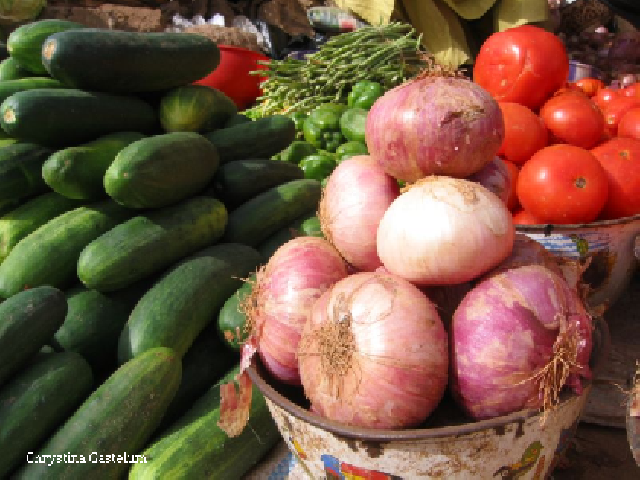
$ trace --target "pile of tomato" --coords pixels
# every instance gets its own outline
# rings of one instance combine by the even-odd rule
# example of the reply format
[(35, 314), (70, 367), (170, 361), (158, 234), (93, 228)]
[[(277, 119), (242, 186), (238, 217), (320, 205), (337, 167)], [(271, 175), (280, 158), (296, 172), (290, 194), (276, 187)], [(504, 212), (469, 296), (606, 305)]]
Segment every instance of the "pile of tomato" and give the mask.
[(505, 139), (498, 153), (510, 169), (512, 194), (508, 205), (517, 224), (579, 224), (620, 218), (640, 214), (640, 82), (621, 89), (612, 89), (596, 78), (585, 78), (573, 83), (567, 83), (569, 62), (564, 45), (555, 35), (533, 26), (523, 26), (494, 34), (482, 45), (474, 66), (474, 80), (491, 93), (501, 106), (505, 124)]

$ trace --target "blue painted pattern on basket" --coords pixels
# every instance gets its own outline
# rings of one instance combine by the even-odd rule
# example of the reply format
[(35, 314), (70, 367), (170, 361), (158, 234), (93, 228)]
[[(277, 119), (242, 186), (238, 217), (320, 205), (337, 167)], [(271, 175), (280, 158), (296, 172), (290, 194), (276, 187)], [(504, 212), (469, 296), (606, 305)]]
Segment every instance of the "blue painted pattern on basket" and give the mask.
[(296, 460), (292, 453), (288, 452), (284, 458), (280, 461), (268, 477), (268, 480), (287, 480), (290, 473), (296, 465)]
[(546, 236), (544, 234), (528, 233), (525, 234), (537, 241), (547, 249), (553, 253), (562, 255), (567, 257), (576, 258), (580, 256), (577, 239), (585, 241), (589, 252), (595, 252), (609, 249), (611, 242), (611, 238), (608, 233), (596, 232), (586, 232), (578, 235), (574, 234), (566, 234), (556, 233)]

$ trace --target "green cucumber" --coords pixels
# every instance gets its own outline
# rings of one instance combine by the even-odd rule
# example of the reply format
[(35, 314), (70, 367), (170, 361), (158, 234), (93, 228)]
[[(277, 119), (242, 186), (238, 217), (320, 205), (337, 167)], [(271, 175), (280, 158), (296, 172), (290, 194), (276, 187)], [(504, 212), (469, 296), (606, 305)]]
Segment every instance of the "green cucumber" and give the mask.
[(15, 143), (0, 149), (0, 200), (10, 200), (29, 197), (43, 193), (49, 190), (41, 176), (42, 166), (53, 151), (45, 147), (31, 143)]
[(241, 113), (236, 113), (228, 119), (225, 123), (223, 127), (224, 128), (232, 127), (232, 126), (244, 123), (247, 123), (252, 121), (252, 119)]
[[(35, 479), (91, 478), (95, 480), (121, 478), (129, 468), (133, 457), (141, 451), (159, 424), (180, 383), (181, 371), (180, 357), (167, 348), (153, 349), (123, 365), (89, 396), (79, 408), (48, 440), (36, 453), (30, 456), (31, 462), (18, 471), (15, 478), (25, 480)], [(66, 455), (76, 455), (74, 464), (63, 460)], [(44, 457), (51, 454), (55, 457)]]
[(61, 195), (74, 199), (91, 200), (97, 200), (107, 197), (103, 181), (105, 173), (117, 155), (123, 148), (145, 136), (136, 132), (119, 132), (103, 136), (90, 142), (60, 150), (51, 155), (42, 166), (42, 176), (46, 184)]
[(49, 77), (30, 77), (26, 78), (21, 78), (12, 80), (0, 81), (0, 103), (13, 94), (23, 91), (42, 88), (64, 88), (64, 86), (58, 81)]
[(314, 209), (297, 218), (290, 224), (282, 228), (263, 241), (257, 248), (261, 254), (265, 263), (268, 261), (278, 248), (290, 240), (299, 236), (311, 236), (324, 237), (320, 228), (320, 223), (317, 217)]
[(227, 242), (244, 244), (255, 247), (279, 230), (289, 224), (301, 215), (317, 208), (321, 195), (321, 184), (315, 179), (300, 179), (288, 182), (272, 188), (244, 203), (230, 213), (226, 231), (223, 239)]
[(133, 465), (129, 475), (129, 480), (143, 480), (177, 478), (199, 479), (240, 479), (250, 471), (281, 439), (279, 431), (268, 409), (265, 398), (257, 388), (253, 387), (248, 424), (239, 436), (230, 437), (217, 425), (220, 418), (220, 385), (233, 380), (237, 372), (236, 367), (192, 406), (163, 437), (146, 448), (143, 453), (148, 462)]
[(9, 56), (0, 62), (0, 82), (25, 78), (32, 77), (37, 76), (26, 69), (19, 64), (17, 60)]
[(80, 202), (62, 196), (54, 192), (49, 192), (35, 197), (16, 207), (1, 217), (0, 218), (0, 260), (4, 259), (17, 244), (21, 240), (29, 234), (52, 219), (65, 212), (80, 206)]
[(157, 208), (174, 204), (203, 190), (213, 177), (219, 165), (219, 158), (215, 147), (202, 136), (193, 132), (174, 132), (142, 139), (133, 143), (121, 150), (107, 170), (104, 177), (104, 186), (109, 196), (122, 205), (132, 208)]
[(175, 205), (154, 210), (132, 218), (108, 231), (87, 245), (80, 254), (77, 265), (78, 278), (89, 288), (107, 292), (125, 288), (137, 281), (164, 270), (186, 256), (215, 243), (223, 235), (228, 217), (226, 207), (218, 200), (205, 196), (191, 198)]
[(51, 76), (75, 88), (97, 91), (131, 93), (167, 90), (192, 83), (206, 76), (219, 65), (220, 53), (216, 43), (204, 36), (191, 33), (177, 32), (130, 32), (114, 30), (88, 28), (54, 33), (47, 38), (42, 49), (42, 62)]
[(121, 334), (118, 347), (118, 357), (121, 364), (151, 348), (162, 346), (170, 347), (179, 355), (184, 355), (200, 332), (213, 320), (226, 300), (242, 283), (242, 279), (250, 275), (257, 267), (261, 260), (258, 252), (251, 247), (237, 244), (219, 244), (207, 248), (186, 259), (167, 271), (140, 300), (133, 310)]
[(218, 335), (227, 347), (235, 351), (239, 351), (243, 342), (245, 341), (249, 334), (246, 328), (246, 316), (241, 308), (241, 306), (247, 296), (251, 295), (252, 289), (256, 279), (255, 273), (237, 289), (235, 293), (228, 298), (218, 313), (217, 322)]
[(3, 130), (11, 136), (26, 141), (57, 148), (77, 145), (111, 133), (126, 131), (146, 133), (153, 131), (157, 124), (156, 114), (150, 105), (137, 97), (86, 91), (69, 88), (38, 88), (18, 92), (5, 99), (0, 106), (0, 124)]
[(206, 138), (214, 144), (218, 151), (221, 163), (251, 158), (269, 158), (283, 150), (296, 138), (295, 124), (291, 118), (283, 115), (273, 115), (248, 122), (237, 124), (229, 127), (217, 129), (212, 132), (205, 134)]
[(0, 456), (0, 478), (7, 478), (10, 472), (24, 462), (29, 452), (34, 450), (53, 433), (55, 429), (67, 419), (90, 393), (93, 386), (93, 378), (90, 366), (80, 355), (72, 352), (45, 354), (31, 365), (15, 376), (11, 382), (0, 390), (0, 448), (2, 452)]
[(18, 292), (0, 304), (0, 386), (15, 373), (51, 339), (56, 331), (63, 323), (67, 310), (66, 298), (61, 290), (48, 286), (42, 286)]
[(47, 37), (51, 34), (66, 30), (84, 28), (84, 25), (71, 21), (59, 19), (44, 19), (31, 22), (20, 26), (12, 31), (7, 40), (7, 49), (10, 55), (25, 69), (35, 74), (48, 75), (47, 71), (42, 62), (42, 47)]
[(231, 208), (235, 207), (265, 191), (271, 188), (289, 181), (304, 178), (304, 173), (301, 168), (294, 164), (279, 161), (263, 159), (240, 160), (224, 164), (220, 167), (213, 178), (213, 187), (216, 194), (225, 204)]
[(237, 113), (237, 108), (232, 99), (217, 89), (201, 85), (184, 85), (171, 90), (164, 95), (160, 102), (159, 110), (160, 122), (166, 132), (182, 131), (201, 132), (211, 131), (221, 127), (233, 116)]
[(14, 247), (0, 265), (0, 297), (7, 298), (24, 289), (42, 285), (50, 285), (61, 288), (71, 285), (77, 279), (76, 270), (77, 261), (83, 248), (96, 238), (131, 216), (131, 212), (110, 201), (105, 201), (86, 206), (82, 206), (66, 212), (58, 216), (41, 226), (25, 237)]

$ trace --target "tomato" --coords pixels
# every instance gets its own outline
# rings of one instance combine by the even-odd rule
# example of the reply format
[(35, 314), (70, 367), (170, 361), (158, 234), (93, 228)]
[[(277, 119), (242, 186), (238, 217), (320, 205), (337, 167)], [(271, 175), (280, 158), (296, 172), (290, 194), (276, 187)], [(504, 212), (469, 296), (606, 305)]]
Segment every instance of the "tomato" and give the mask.
[(596, 157), (589, 151), (573, 145), (559, 144), (546, 147), (538, 152), (524, 164), (520, 171), (517, 184), (517, 195), (522, 207), (543, 223), (562, 224), (587, 223), (595, 220), (607, 201), (608, 187), (608, 178), (606, 172)]
[(527, 211), (522, 209), (512, 215), (513, 223), (517, 225), (538, 225), (545, 223), (540, 221)]
[(603, 81), (599, 79), (591, 77), (585, 77), (573, 83), (580, 89), (589, 97), (593, 97), (600, 89), (606, 87)]
[(592, 98), (596, 105), (602, 109), (612, 100), (620, 95), (619, 91), (608, 87), (600, 89)]
[(636, 82), (626, 87), (621, 90), (621, 93), (623, 96), (634, 97), (640, 98), (640, 82)]
[(510, 194), (507, 200), (507, 206), (510, 211), (514, 212), (519, 209), (519, 204), (516, 192), (517, 178), (518, 178), (519, 170), (517, 166), (514, 163), (507, 160), (503, 160), (509, 172), (510, 178), (511, 187)]
[(540, 110), (540, 115), (551, 136), (551, 143), (566, 143), (587, 149), (594, 147), (600, 140), (605, 129), (604, 117), (600, 109), (583, 93), (567, 92), (550, 98)]
[(621, 137), (631, 137), (640, 140), (640, 107), (633, 107), (626, 112), (620, 119), (618, 126), (617, 135)]
[(516, 164), (521, 165), (527, 160), (537, 151), (548, 145), (548, 132), (541, 119), (527, 107), (516, 103), (506, 102), (498, 102), (504, 118), (505, 132), (503, 142), (497, 154)]
[(620, 96), (613, 99), (603, 108), (604, 117), (607, 130), (614, 136), (617, 134), (618, 125), (621, 118), (629, 109), (640, 106), (640, 98)]
[(493, 33), (482, 45), (474, 63), (473, 72), (474, 81), (484, 88), (498, 101), (519, 103), (536, 111), (552, 94), (566, 83), (569, 71), (569, 61), (565, 47), (559, 38), (539, 27), (528, 25)]
[(591, 150), (592, 154), (597, 158), (607, 174), (609, 182), (609, 192), (607, 201), (600, 217), (604, 219), (614, 219), (634, 215), (640, 213), (640, 140), (632, 138), (617, 137)]

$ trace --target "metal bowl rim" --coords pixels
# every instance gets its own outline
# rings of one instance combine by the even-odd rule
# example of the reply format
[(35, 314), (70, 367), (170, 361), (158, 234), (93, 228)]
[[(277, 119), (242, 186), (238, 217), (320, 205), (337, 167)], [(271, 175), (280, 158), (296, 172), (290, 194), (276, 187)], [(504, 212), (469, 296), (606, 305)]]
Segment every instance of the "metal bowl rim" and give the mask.
[(515, 225), (515, 227), (518, 232), (531, 233), (543, 233), (548, 236), (551, 232), (585, 229), (591, 229), (601, 227), (607, 227), (632, 223), (637, 221), (640, 222), (640, 214), (632, 216), (624, 217), (612, 220), (604, 220), (595, 222), (579, 224), (551, 224)]

